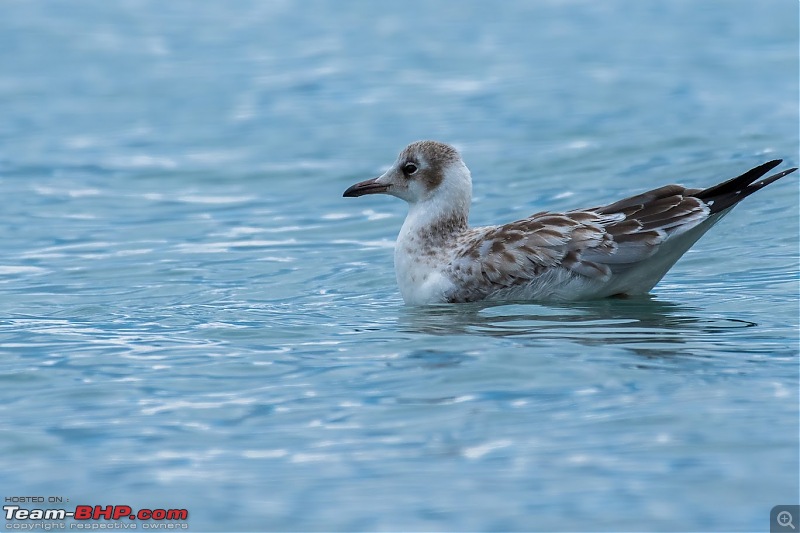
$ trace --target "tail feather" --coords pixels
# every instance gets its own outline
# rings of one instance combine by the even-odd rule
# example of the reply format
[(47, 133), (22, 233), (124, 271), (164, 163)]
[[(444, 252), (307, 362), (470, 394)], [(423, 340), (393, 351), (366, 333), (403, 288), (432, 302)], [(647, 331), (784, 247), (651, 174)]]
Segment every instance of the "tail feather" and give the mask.
[(778, 159), (767, 162), (752, 169), (737, 177), (698, 192), (694, 196), (704, 201), (710, 208), (712, 214), (726, 210), (748, 196), (779, 179), (797, 170), (797, 168), (788, 169), (756, 182), (761, 177), (780, 164), (782, 160)]

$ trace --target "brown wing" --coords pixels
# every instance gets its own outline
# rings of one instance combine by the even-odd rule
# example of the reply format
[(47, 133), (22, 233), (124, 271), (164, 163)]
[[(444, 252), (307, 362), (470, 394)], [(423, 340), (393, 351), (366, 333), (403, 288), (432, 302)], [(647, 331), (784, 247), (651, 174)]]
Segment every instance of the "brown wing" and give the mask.
[(707, 218), (709, 211), (703, 202), (689, 195), (694, 191), (678, 186), (667, 186), (602, 207), (561, 213), (538, 213), (524, 219), (504, 225), (474, 230), (467, 243), (457, 253), (451, 265), (451, 273), (463, 287), (473, 281), (475, 291), (488, 293), (501, 289), (527, 283), (549, 270), (558, 269), (601, 282), (609, 281), (613, 273), (623, 271), (655, 254), (661, 244), (672, 235), (695, 226)]
[[(668, 185), (595, 208), (557, 213), (542, 212), (509, 224), (472, 230), (450, 264), (450, 274), (464, 289), (468, 299), (479, 299), (496, 290), (528, 283), (545, 273), (556, 271), (570, 275), (577, 275), (602, 284), (610, 280), (613, 274), (627, 272), (664, 249), (656, 260), (657, 267), (650, 266), (652, 274), (642, 276), (641, 287), (652, 287), (685, 251), (732, 206), (745, 197), (797, 169), (792, 168), (756, 182), (762, 176), (782, 161), (774, 160), (759, 166), (736, 178), (706, 189), (689, 189), (679, 185)], [(689, 231), (703, 224), (697, 231)], [(661, 247), (669, 240), (672, 244)]]

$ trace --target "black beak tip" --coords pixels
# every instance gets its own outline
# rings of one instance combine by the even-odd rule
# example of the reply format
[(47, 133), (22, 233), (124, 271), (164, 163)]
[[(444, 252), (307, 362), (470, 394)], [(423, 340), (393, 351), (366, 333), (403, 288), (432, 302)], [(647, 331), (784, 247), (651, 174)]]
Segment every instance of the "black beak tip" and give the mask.
[(373, 194), (387, 192), (388, 186), (376, 183), (377, 178), (358, 183), (353, 185), (344, 191), (342, 197), (358, 197), (369, 194)]

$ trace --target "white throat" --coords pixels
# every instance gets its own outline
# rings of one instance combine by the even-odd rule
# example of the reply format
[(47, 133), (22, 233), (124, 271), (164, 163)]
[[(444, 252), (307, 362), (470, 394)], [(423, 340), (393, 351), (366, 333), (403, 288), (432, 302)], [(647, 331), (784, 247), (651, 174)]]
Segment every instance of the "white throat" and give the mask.
[(441, 259), (452, 253), (456, 237), (466, 230), (471, 198), (471, 179), (469, 171), (462, 161), (447, 166), (444, 172), (444, 178), (436, 189), (432, 191), (424, 198), (409, 204), (409, 210), (398, 237), (395, 249), (395, 269), (399, 288), (405, 302), (411, 304), (423, 304), (443, 301), (442, 296), (453, 283), (436, 267), (443, 264)]

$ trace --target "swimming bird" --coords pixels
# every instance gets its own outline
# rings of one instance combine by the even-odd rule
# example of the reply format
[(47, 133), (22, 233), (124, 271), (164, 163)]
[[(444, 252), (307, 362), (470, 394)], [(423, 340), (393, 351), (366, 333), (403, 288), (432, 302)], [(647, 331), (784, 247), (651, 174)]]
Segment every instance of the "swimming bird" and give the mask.
[(740, 176), (704, 189), (667, 185), (602, 206), (561, 212), (541, 212), (507, 224), (470, 228), (468, 222), (472, 189), (470, 172), (455, 147), (436, 141), (416, 141), (405, 148), (390, 169), (379, 177), (354, 184), (343, 193), (344, 198), (380, 193), (396, 196), (409, 204), (408, 213), (397, 238), (394, 256), (397, 283), (406, 304), (456, 303), (485, 300), (502, 301), (573, 301), (648, 293), (677, 261), (704, 234), (744, 198), (798, 169), (793, 167), (757, 181), (783, 161), (774, 160), (755, 167)]

